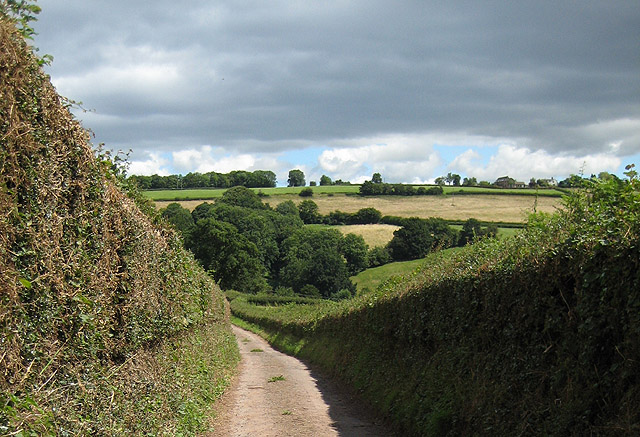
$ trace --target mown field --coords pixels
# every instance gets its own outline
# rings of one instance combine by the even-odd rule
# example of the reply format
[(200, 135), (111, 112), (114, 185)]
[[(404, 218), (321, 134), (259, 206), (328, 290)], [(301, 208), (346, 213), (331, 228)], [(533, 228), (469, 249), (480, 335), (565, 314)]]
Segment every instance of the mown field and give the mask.
[[(310, 198), (303, 198), (294, 194), (286, 194), (266, 197), (264, 201), (274, 207), (283, 201), (291, 200), (297, 204), (306, 199), (312, 199), (318, 206), (320, 214), (327, 214), (336, 210), (353, 213), (363, 208), (372, 207), (377, 209), (384, 215), (407, 217), (438, 217), (448, 220), (459, 220), (463, 221), (469, 218), (475, 218), (482, 221), (499, 222), (524, 223), (531, 212), (535, 209), (539, 212), (553, 213), (561, 207), (562, 199), (555, 197), (540, 197), (508, 195), (487, 195), (435, 196), (415, 196), (411, 197), (395, 196), (365, 197), (341, 194), (325, 195), (315, 195)], [(185, 208), (192, 210), (205, 200), (178, 201)], [(163, 208), (173, 201), (155, 201), (157, 208)]]

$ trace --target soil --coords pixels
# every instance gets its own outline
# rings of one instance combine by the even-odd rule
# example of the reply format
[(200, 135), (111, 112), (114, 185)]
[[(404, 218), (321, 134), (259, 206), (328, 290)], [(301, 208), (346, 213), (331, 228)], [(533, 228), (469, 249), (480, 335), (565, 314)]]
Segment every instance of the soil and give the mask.
[(300, 436), (386, 436), (395, 435), (382, 422), (378, 420), (355, 399), (331, 381), (324, 378), (297, 359), (274, 350), (265, 340), (255, 334), (234, 326), (233, 329), (237, 339), (242, 359), (238, 375), (232, 387), (222, 400), (222, 406), (214, 425), (215, 431), (209, 435), (239, 437), (257, 436), (261, 437)]

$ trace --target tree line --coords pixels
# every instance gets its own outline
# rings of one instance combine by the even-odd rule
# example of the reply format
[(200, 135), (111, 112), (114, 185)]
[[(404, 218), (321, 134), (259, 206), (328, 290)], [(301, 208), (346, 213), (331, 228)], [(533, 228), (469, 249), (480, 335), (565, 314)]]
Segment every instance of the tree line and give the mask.
[(395, 232), (392, 240), (384, 247), (369, 248), (362, 237), (354, 234), (344, 235), (336, 229), (306, 226), (310, 224), (361, 224), (378, 223), (384, 219), (379, 211), (373, 208), (364, 208), (354, 213), (335, 211), (324, 216), (318, 213), (318, 206), (311, 200), (305, 200), (296, 205), (292, 200), (281, 203), (274, 208), (262, 202), (261, 198), (247, 187), (239, 186), (228, 190), (214, 203), (203, 202), (191, 212), (177, 203), (172, 203), (160, 213), (182, 233), (185, 245), (223, 288), (252, 293), (271, 292), (282, 295), (296, 295), (338, 299), (352, 296), (356, 289), (349, 277), (367, 268), (382, 265), (392, 261), (422, 258), (431, 251), (469, 243), (478, 237), (496, 234), (472, 219), (458, 232), (441, 219), (403, 219), (402, 227)]
[(236, 186), (243, 186), (249, 188), (264, 188), (275, 187), (277, 182), (275, 172), (263, 170), (249, 171), (238, 170), (227, 173), (207, 172), (208, 173), (190, 172), (183, 176), (177, 175), (161, 176), (156, 174), (149, 176), (133, 175), (129, 177), (130, 181), (136, 183), (140, 188), (145, 190), (152, 189), (175, 189), (198, 188), (228, 188)]

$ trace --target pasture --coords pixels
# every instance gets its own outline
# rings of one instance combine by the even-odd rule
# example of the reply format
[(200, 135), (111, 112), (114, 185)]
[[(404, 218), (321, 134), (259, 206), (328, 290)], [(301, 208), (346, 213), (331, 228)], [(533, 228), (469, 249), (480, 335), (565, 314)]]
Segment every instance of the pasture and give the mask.
[(373, 268), (367, 269), (350, 278), (356, 286), (358, 295), (365, 292), (375, 291), (383, 282), (394, 276), (403, 276), (412, 272), (419, 266), (425, 262), (425, 259), (418, 259), (409, 261), (395, 262)]

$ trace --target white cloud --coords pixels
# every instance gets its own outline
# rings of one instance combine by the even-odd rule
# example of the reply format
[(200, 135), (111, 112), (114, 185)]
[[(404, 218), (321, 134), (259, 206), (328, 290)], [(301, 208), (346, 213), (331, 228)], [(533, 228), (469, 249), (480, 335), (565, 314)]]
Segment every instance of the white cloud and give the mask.
[(611, 171), (618, 168), (621, 163), (621, 159), (612, 155), (601, 153), (582, 156), (560, 155), (554, 155), (544, 150), (532, 151), (527, 148), (504, 144), (500, 146), (496, 154), (492, 156), (486, 165), (479, 161), (481, 155), (472, 149), (468, 150), (461, 154), (448, 166), (451, 170), (475, 177), (479, 180), (487, 180), (491, 182), (499, 177), (507, 175), (527, 183), (531, 177), (539, 178), (566, 177), (570, 174), (577, 174), (582, 171), (585, 175), (596, 174), (602, 171)]
[(148, 159), (139, 161), (131, 161), (128, 172), (128, 174), (137, 175), (150, 175), (157, 174), (163, 176), (171, 174), (168, 168), (169, 161), (161, 156), (157, 153), (149, 153)]
[(360, 183), (371, 178), (373, 172), (380, 172), (386, 182), (405, 182), (424, 181), (431, 178), (435, 169), (442, 164), (441, 156), (433, 150), (434, 138), (426, 135), (394, 135), (384, 137), (352, 140), (348, 141), (354, 147), (337, 147), (323, 151), (318, 158), (319, 168), (333, 174), (336, 179), (348, 180), (355, 183)]

